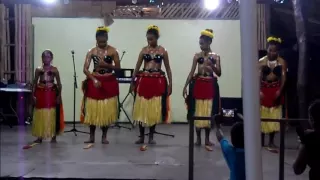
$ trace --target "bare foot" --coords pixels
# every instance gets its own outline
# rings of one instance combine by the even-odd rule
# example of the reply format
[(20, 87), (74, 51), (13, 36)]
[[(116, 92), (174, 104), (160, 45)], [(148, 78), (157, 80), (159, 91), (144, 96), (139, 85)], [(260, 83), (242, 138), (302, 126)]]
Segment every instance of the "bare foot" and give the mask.
[(101, 142), (103, 144), (109, 144), (109, 141), (105, 138), (103, 138)]
[(148, 143), (149, 144), (151, 145), (156, 144), (156, 141), (154, 140), (149, 140)]
[(83, 142), (87, 144), (90, 143), (94, 143), (94, 140), (92, 139), (88, 139), (90, 140)]
[(144, 139), (142, 138), (138, 138), (140, 139), (136, 141), (135, 144), (143, 144), (144, 143)]
[(214, 146), (214, 143), (213, 143), (208, 140), (206, 140), (205, 145), (208, 146)]
[(34, 143), (42, 143), (42, 139), (40, 138), (39, 138), (35, 140)]
[(201, 146), (201, 139), (198, 138), (196, 142), (195, 143), (196, 146)]

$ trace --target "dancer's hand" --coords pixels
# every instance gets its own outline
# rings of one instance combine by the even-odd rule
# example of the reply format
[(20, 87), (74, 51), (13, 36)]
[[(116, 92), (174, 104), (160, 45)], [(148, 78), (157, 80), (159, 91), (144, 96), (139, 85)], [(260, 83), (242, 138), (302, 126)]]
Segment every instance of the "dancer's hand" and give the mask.
[(61, 103), (61, 96), (59, 96), (61, 95), (57, 96), (57, 100), (56, 103), (59, 104)]
[(34, 106), (36, 104), (36, 100), (37, 100), (35, 96), (33, 96), (33, 100)]
[(129, 92), (132, 93), (135, 91), (135, 86), (132, 82), (130, 86)]
[(183, 90), (183, 94), (182, 94), (184, 98), (185, 99), (186, 99), (188, 94), (187, 93), (187, 89), (185, 87)]
[(275, 96), (276, 94), (276, 99), (278, 99), (279, 98), (281, 94), (280, 90), (276, 91), (276, 92)]
[(262, 93), (260, 90), (260, 99), (263, 99), (264, 97), (263, 91)]
[(167, 93), (169, 97), (172, 93), (172, 86), (170, 84), (167, 89)]
[(100, 88), (101, 86), (100, 80), (99, 82), (97, 79), (92, 80), (94, 81), (94, 85), (96, 88)]

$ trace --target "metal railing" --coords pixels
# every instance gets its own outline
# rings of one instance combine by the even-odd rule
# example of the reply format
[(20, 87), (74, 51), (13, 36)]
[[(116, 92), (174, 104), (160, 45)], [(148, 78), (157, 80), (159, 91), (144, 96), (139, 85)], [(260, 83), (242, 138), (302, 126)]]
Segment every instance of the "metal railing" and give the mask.
[[(285, 145), (285, 138), (286, 124), (290, 121), (308, 121), (308, 119), (294, 119), (283, 118), (279, 119), (261, 119), (261, 121), (268, 122), (279, 122), (280, 124), (280, 137), (279, 158), (279, 180), (284, 180), (284, 173)], [(190, 118), (188, 118), (189, 122), (189, 153), (188, 174), (188, 178), (189, 180), (193, 180), (194, 178), (194, 121), (198, 121), (198, 120), (202, 121), (206, 120), (209, 121), (213, 121), (215, 117), (216, 116), (208, 117), (198, 117), (194, 116)], [(242, 119), (242, 115), (238, 113), (237, 115)]]

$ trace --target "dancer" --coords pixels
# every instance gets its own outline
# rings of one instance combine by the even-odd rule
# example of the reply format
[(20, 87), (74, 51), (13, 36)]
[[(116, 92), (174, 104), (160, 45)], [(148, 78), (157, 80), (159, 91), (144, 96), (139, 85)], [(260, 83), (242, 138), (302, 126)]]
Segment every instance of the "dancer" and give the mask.
[[(278, 53), (281, 42), (281, 38), (272, 37), (267, 38), (268, 46), (268, 54), (264, 57), (259, 60), (260, 77), (261, 85), (260, 94), (261, 104), (260, 108), (261, 118), (278, 119), (282, 118), (284, 114), (283, 112), (284, 98), (284, 88), (286, 80), (286, 76), (287, 66), (285, 60), (280, 57)], [(268, 150), (276, 153), (277, 151), (274, 142), (275, 133), (279, 131), (280, 127), (279, 123), (275, 122), (261, 122), (262, 137), (262, 146), (265, 146), (264, 140), (265, 138), (265, 134), (269, 134), (269, 139)]]
[[(33, 88), (34, 110), (33, 114), (32, 135), (38, 138), (33, 142), (37, 143), (41, 143), (43, 139), (47, 138), (51, 138), (51, 142), (54, 143), (56, 142), (56, 137), (59, 133), (63, 131), (64, 125), (64, 120), (61, 96), (62, 87), (59, 73), (58, 69), (51, 64), (53, 59), (53, 53), (49, 50), (45, 50), (42, 54), (42, 66), (35, 69), (35, 75), (33, 83)], [(54, 80), (57, 80), (55, 85)]]
[[(85, 141), (85, 143), (95, 143), (95, 134), (96, 126), (101, 127), (102, 131), (102, 137), (101, 144), (108, 144), (107, 135), (108, 126), (115, 123), (118, 118), (118, 105), (119, 85), (115, 75), (114, 76), (113, 71), (120, 69), (120, 64), (118, 52), (115, 48), (107, 44), (108, 38), (109, 27), (98, 27), (96, 31), (96, 40), (97, 46), (90, 49), (86, 56), (83, 71), (87, 78), (83, 83), (83, 87), (82, 87), (84, 94), (82, 110), (82, 117), (81, 119), (83, 123), (89, 125), (90, 129), (90, 137), (88, 141)], [(93, 61), (94, 67), (92, 72), (88, 71), (92, 60)]]
[[(220, 113), (220, 100), (219, 89), (216, 76), (220, 77), (221, 75), (220, 56), (213, 52), (210, 47), (214, 36), (212, 29), (206, 29), (201, 32), (200, 40), (199, 41), (201, 52), (195, 54), (191, 70), (185, 84), (183, 91), (183, 97), (186, 99), (188, 107), (188, 118), (193, 116), (204, 117), (209, 117)], [(205, 145), (208, 150), (213, 150), (208, 146), (213, 146), (213, 143), (211, 143), (209, 137), (212, 125), (210, 121), (195, 121), (197, 139), (195, 144), (199, 146), (201, 145), (201, 129), (205, 129)], [(189, 84), (189, 95), (187, 95), (187, 87)], [(194, 74), (197, 67), (198, 67), (198, 73)]]
[[(135, 91), (135, 99), (133, 111), (133, 119), (139, 123), (140, 137), (136, 144), (144, 144), (144, 139), (145, 127), (150, 127), (149, 138), (148, 144), (155, 144), (154, 138), (154, 134), (156, 125), (164, 121), (168, 123), (169, 117), (167, 97), (171, 95), (172, 87), (172, 75), (170, 66), (169, 62), (168, 53), (165, 48), (159, 45), (157, 41), (159, 37), (159, 29), (156, 25), (152, 25), (148, 27), (146, 35), (147, 36), (148, 46), (144, 47), (141, 51), (133, 74), (133, 81), (131, 85), (131, 91)], [(168, 77), (169, 85), (167, 81), (165, 74), (161, 69), (162, 63), (164, 64)], [(143, 62), (143, 70), (139, 72), (139, 70)]]

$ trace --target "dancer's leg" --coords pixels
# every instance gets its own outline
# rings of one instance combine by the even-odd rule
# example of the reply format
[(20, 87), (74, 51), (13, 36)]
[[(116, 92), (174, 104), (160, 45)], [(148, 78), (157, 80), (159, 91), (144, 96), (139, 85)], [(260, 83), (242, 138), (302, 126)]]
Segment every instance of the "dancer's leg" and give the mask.
[(149, 139), (148, 143), (151, 144), (156, 144), (155, 139), (154, 141), (154, 137), (155, 129), (156, 125), (154, 125), (150, 127), (149, 138)]
[(214, 143), (210, 142), (210, 136), (211, 128), (205, 128), (205, 145), (208, 146), (213, 146), (213, 144)]
[(144, 143), (145, 133), (145, 128), (141, 125), (143, 124), (139, 123), (139, 133), (140, 135), (139, 139), (134, 143), (139, 144), (143, 144)]
[(197, 135), (195, 145), (200, 146), (201, 144), (201, 128), (196, 128), (196, 137)]
[(108, 126), (103, 126), (105, 127), (101, 127), (102, 132), (102, 136), (101, 143), (104, 144), (109, 144), (109, 140), (108, 142), (107, 137)]
[(94, 143), (95, 139), (95, 134), (96, 126), (92, 125), (89, 126), (90, 130), (90, 135), (89, 140), (84, 142), (85, 143)]

